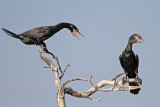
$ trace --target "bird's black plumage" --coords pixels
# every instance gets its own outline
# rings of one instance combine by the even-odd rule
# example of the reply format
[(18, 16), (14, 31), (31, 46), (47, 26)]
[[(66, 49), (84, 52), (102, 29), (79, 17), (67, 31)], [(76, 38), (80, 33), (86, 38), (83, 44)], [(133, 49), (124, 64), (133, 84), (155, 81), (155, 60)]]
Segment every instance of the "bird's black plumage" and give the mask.
[[(122, 55), (119, 56), (120, 63), (122, 67), (123, 68), (126, 75), (126, 77), (131, 78), (135, 78), (139, 75), (137, 75), (138, 73), (139, 59), (138, 55), (137, 54), (136, 56), (132, 50), (132, 44), (135, 43), (142, 43), (141, 40), (143, 40), (141, 36), (137, 34), (134, 34), (130, 36), (127, 46), (123, 52)], [(135, 90), (131, 90), (129, 91), (133, 94), (138, 94), (138, 93), (140, 89), (136, 89)], [(130, 81), (129, 86), (139, 86), (139, 84), (135, 82), (131, 82)]]
[(72, 32), (73, 36), (74, 36), (78, 38), (78, 35), (77, 37), (76, 32), (80, 34), (81, 35), (78, 29), (75, 25), (68, 23), (60, 23), (54, 26), (45, 26), (34, 28), (25, 32), (20, 34), (16, 34), (4, 28), (2, 28), (3, 31), (10, 35), (10, 36), (21, 40), (24, 44), (29, 45), (39, 45), (44, 51), (48, 52), (46, 45), (44, 42), (45, 40), (49, 38), (62, 29), (65, 28), (69, 29)]

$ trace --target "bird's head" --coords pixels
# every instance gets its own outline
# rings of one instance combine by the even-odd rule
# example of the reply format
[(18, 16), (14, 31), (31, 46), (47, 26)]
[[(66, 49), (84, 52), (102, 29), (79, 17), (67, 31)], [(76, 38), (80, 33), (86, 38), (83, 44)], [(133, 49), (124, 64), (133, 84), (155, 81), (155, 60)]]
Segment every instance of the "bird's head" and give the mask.
[(143, 43), (144, 41), (142, 37), (138, 34), (134, 34), (130, 36), (129, 41), (129, 42), (134, 43)]
[(71, 24), (69, 24), (69, 29), (72, 33), (72, 35), (76, 37), (78, 39), (79, 39), (77, 35), (77, 33), (84, 37), (79, 31), (77, 27), (75, 25)]

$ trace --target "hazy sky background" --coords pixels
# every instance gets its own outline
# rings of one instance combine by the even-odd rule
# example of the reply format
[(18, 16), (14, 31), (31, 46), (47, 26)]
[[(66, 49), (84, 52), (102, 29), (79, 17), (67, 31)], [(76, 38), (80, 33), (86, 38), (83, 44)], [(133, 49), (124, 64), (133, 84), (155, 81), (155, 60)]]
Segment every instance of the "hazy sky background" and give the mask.
[[(160, 87), (159, 83), (160, 79), (160, 48), (159, 44), (160, 40), (160, 0), (87, 0), (42, 0), (0, 0), (0, 26), (12, 31), (18, 34), (35, 27), (49, 25), (54, 25), (63, 22), (67, 22), (75, 24), (79, 28), (80, 32), (86, 37), (79, 36), (80, 40), (73, 37), (68, 29), (63, 29), (48, 40), (44, 41), (48, 45), (48, 49), (58, 56), (63, 70), (68, 63), (72, 66), (67, 71), (62, 82), (72, 78), (82, 77), (87, 78), (91, 75), (93, 75), (93, 82), (96, 83), (104, 79), (111, 79), (116, 75), (123, 72), (123, 70), (119, 62), (119, 56), (126, 47), (130, 35), (137, 33), (141, 35), (146, 42), (143, 44), (134, 44), (133, 49), (135, 53), (139, 55), (140, 64), (139, 73), (140, 78), (143, 79), (143, 86), (138, 95), (132, 95), (129, 91), (121, 92), (98, 92), (91, 96), (92, 98), (96, 99), (101, 98), (101, 102), (93, 102), (87, 99), (76, 98), (66, 94), (66, 106), (69, 107), (113, 107), (122, 107), (126, 106), (133, 107), (159, 107)], [(34, 45), (31, 46), (25, 45), (20, 41), (10, 37), (1, 30), (0, 31), (0, 78), (0, 107), (56, 107), (56, 91), (53, 74), (50, 69), (46, 69), (42, 68), (47, 65), (39, 58), (38, 47)], [(84, 91), (91, 87), (89, 83), (85, 82), (73, 82), (73, 83), (66, 85), (78, 91)], [(45, 54), (45, 56), (51, 58), (51, 56)]]

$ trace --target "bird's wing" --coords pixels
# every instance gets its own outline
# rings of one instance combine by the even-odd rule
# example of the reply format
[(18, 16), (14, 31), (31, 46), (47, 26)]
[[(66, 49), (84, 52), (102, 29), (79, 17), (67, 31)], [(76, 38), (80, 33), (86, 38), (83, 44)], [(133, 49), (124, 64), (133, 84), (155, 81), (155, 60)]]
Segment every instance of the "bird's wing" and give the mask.
[(139, 58), (137, 54), (136, 53), (135, 57), (137, 65), (137, 69), (139, 65)]
[(44, 26), (40, 27), (34, 28), (25, 32), (19, 35), (22, 35), (26, 37), (39, 38), (47, 35), (50, 34), (51, 30), (51, 27), (49, 26)]
[(120, 63), (123, 69), (124, 69), (122, 56), (120, 55), (119, 57)]

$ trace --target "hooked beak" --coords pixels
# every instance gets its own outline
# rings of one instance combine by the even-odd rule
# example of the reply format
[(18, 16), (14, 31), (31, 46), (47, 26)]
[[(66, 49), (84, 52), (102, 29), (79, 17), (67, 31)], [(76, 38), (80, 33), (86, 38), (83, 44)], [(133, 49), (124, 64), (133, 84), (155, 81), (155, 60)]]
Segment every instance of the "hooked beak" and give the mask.
[(144, 40), (141, 38), (142, 39), (136, 38), (137, 39), (137, 43), (144, 43)]
[(84, 37), (78, 30), (77, 33), (78, 33), (83, 37)]
[(82, 36), (84, 37), (80, 32), (74, 29), (73, 30), (72, 35), (74, 36), (79, 40), (78, 36), (77, 36), (76, 32)]

